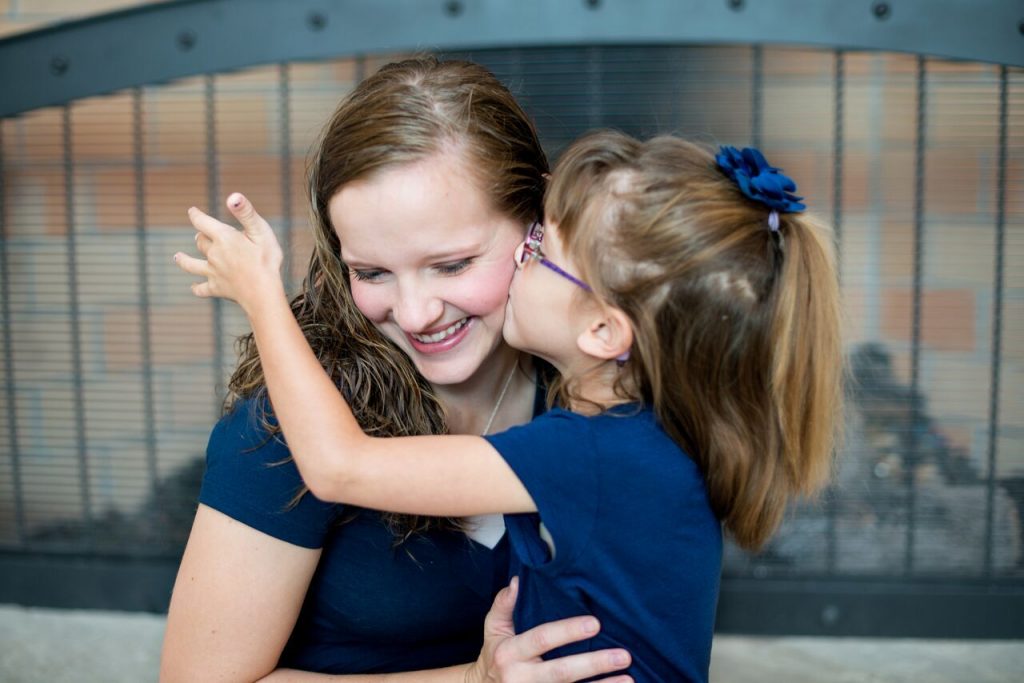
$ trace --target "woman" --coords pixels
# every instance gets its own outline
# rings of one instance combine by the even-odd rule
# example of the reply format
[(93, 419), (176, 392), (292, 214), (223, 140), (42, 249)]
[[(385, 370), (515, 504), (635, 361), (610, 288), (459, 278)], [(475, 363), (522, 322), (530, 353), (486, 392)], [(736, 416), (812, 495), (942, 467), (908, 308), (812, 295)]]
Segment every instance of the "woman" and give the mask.
[[(365, 429), (377, 434), (487, 433), (528, 421), (540, 405), (536, 366), (503, 343), (501, 334), (514, 251), (529, 224), (540, 216), (546, 161), (531, 123), (507, 90), (482, 66), (424, 58), (388, 65), (358, 86), (341, 104), (323, 134), (310, 174), (316, 243), (302, 293), (292, 302), (296, 316), (327, 372), (345, 392)], [(494, 592), (507, 579), (507, 552), (493, 519), (444, 520), (385, 514), (324, 504), (306, 493), (273, 423), (255, 347), (249, 337), (231, 384), (233, 404), (212, 434), (200, 504), (171, 599), (161, 672), (164, 680), (317, 679), (298, 670), (345, 674), (409, 671), (407, 680), (575, 680), (623, 668), (624, 651), (597, 652), (543, 663), (538, 656), (558, 645), (591, 637), (598, 627), (590, 617), (555, 622), (512, 637), (509, 595), (496, 599), (481, 652), (481, 626)]]

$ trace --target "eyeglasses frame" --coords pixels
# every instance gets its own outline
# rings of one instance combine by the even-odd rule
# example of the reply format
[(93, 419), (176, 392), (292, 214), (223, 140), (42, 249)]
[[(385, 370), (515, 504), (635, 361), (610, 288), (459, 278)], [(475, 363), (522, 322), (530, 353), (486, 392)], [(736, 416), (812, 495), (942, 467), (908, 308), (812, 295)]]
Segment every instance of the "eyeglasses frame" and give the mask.
[(522, 245), (522, 254), (519, 260), (519, 265), (524, 265), (528, 259), (533, 259), (550, 270), (573, 283), (588, 292), (592, 292), (592, 288), (586, 283), (559, 267), (544, 255), (541, 249), (544, 231), (544, 225), (539, 222), (533, 222)]

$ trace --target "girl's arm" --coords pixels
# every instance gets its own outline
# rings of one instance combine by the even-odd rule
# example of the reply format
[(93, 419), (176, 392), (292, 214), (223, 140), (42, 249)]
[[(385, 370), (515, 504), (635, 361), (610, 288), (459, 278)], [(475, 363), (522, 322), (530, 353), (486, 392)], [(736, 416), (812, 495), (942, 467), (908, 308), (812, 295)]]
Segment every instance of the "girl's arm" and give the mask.
[(536, 507), (525, 488), (498, 453), (481, 437), (460, 435), (375, 438), (364, 434), (343, 398), (314, 355), (291, 312), (279, 274), (282, 254), (272, 230), (241, 194), (230, 195), (227, 205), (244, 226), (242, 233), (192, 207), (188, 217), (199, 232), (197, 243), (207, 261), (176, 254), (174, 259), (183, 270), (208, 279), (192, 286), (195, 295), (231, 298), (242, 306), (251, 322), (274, 411), (305, 482), (319, 499), (396, 512), (440, 516), (464, 516), (486, 513), (536, 511)]

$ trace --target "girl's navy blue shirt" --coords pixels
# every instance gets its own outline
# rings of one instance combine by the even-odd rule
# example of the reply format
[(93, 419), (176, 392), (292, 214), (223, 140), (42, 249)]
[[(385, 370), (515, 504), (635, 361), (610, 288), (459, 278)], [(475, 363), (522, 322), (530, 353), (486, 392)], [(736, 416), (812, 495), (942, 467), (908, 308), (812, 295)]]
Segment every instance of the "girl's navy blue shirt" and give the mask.
[[(591, 417), (556, 408), (526, 424), (487, 438), (513, 470), (535, 501), (539, 514), (505, 515), (512, 556), (511, 572), (521, 577), (514, 617), (517, 633), (542, 623), (588, 613), (599, 618), (602, 630), (592, 639), (553, 650), (546, 658), (611, 647), (629, 649), (634, 661), (628, 672), (637, 683), (668, 681), (707, 683), (722, 556), (722, 528), (710, 505), (704, 479), (695, 461), (667, 436), (651, 410), (626, 405)], [(554, 556), (550, 551), (545, 536), (553, 540)]]
[[(214, 427), (207, 450), (207, 469), (199, 498), (200, 502), (272, 537), (306, 548), (322, 548), (322, 555), (293, 633), (282, 656), (279, 666), (328, 673), (380, 673), (432, 668), (476, 660), (482, 643), (482, 623), (496, 592), (507, 582), (508, 550), (505, 538), (492, 550), (457, 532), (436, 531), (417, 535), (400, 545), (376, 512), (323, 502), (308, 493), (291, 505), (303, 482), (280, 435), (270, 437), (260, 423), (260, 404), (250, 400), (241, 402)], [(340, 523), (354, 513), (354, 520)]]

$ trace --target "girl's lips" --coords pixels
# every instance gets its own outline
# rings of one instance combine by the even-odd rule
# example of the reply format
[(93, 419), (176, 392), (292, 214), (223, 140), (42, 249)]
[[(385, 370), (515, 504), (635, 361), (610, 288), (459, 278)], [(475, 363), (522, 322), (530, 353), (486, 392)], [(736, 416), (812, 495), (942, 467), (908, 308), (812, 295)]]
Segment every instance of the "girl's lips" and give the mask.
[(467, 317), (464, 324), (458, 329), (451, 334), (440, 341), (436, 342), (424, 342), (417, 339), (407, 332), (406, 337), (413, 349), (422, 354), (428, 355), (446, 352), (456, 346), (467, 336), (475, 321), (475, 317)]

